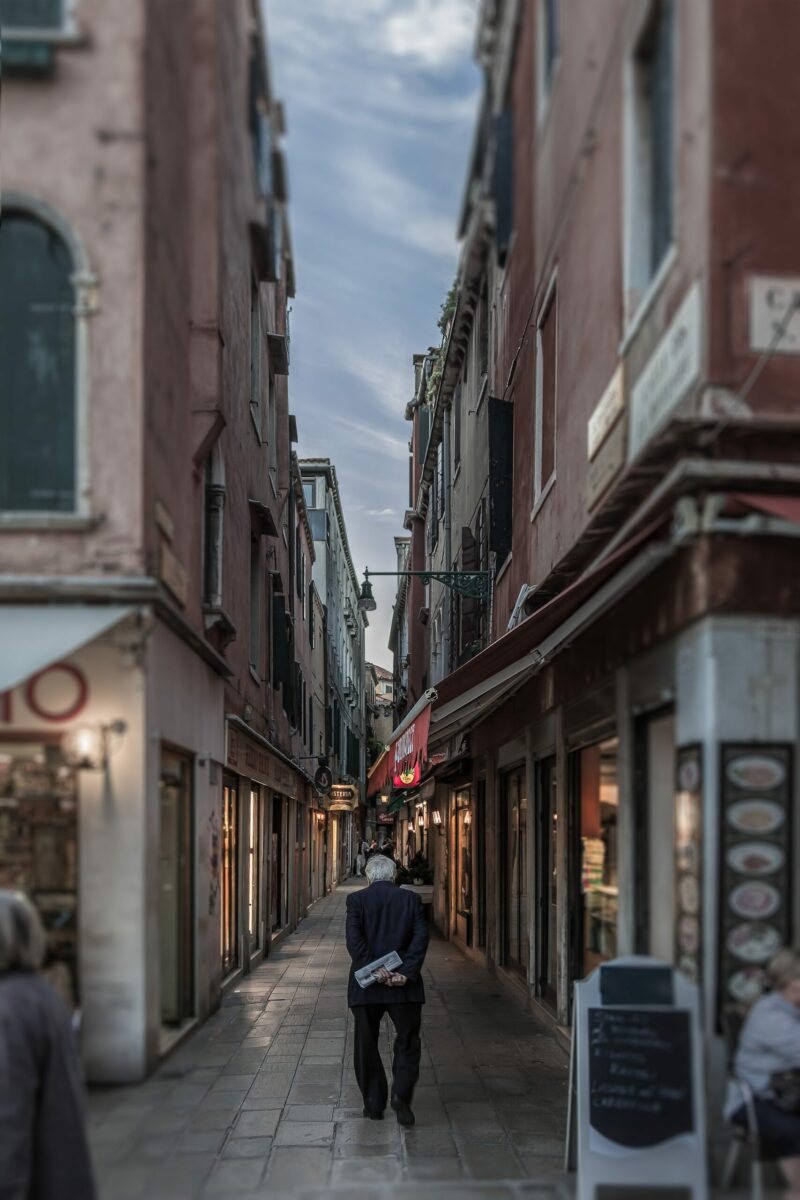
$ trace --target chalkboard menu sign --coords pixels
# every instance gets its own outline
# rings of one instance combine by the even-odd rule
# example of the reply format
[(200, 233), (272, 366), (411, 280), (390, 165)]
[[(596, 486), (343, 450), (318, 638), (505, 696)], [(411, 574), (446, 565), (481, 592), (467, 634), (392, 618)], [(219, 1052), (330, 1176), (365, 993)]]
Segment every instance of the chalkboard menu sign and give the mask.
[(693, 1088), (689, 1012), (678, 1010), (591, 1008), (589, 1012), (589, 1124), (604, 1137), (620, 1146), (640, 1148), (651, 1147), (694, 1129)]
[(765, 988), (767, 963), (791, 938), (790, 908), (792, 785), (792, 751), (789, 745), (757, 744), (724, 744), (721, 750), (721, 826), (720, 983), (718, 992), (720, 1006), (732, 1003), (750, 1004)]
[(705, 1105), (702, 1076), (702, 1044), (699, 988), (682, 972), (650, 956), (627, 956), (605, 963), (576, 985), (565, 1157), (566, 1168), (577, 1165), (577, 1200), (656, 1200), (708, 1200)]

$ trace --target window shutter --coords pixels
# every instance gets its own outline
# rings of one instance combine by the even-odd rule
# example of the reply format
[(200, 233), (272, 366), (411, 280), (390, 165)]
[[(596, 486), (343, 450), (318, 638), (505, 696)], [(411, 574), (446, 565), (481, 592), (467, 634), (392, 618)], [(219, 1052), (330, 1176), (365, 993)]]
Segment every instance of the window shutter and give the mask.
[(496, 565), (498, 570), (511, 551), (513, 511), (513, 403), (490, 396), (488, 413), (489, 421), (489, 549), (496, 553)]
[(289, 641), (287, 636), (285, 595), (277, 592), (273, 594), (272, 613), (272, 686), (276, 689), (282, 684), (288, 687), (289, 675)]
[(417, 458), (418, 464), (422, 464), (425, 458), (430, 434), (430, 410), (424, 403), (418, 410), (417, 445)]

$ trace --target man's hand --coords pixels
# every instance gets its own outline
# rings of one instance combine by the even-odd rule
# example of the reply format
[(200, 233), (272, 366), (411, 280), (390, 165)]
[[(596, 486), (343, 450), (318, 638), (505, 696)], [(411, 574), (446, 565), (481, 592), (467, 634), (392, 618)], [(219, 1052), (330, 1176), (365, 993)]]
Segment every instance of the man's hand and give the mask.
[(402, 987), (406, 985), (409, 979), (403, 974), (392, 972), (388, 980), (388, 986), (393, 987)]
[(379, 983), (391, 986), (392, 973), (384, 967), (380, 967), (375, 973), (375, 981)]

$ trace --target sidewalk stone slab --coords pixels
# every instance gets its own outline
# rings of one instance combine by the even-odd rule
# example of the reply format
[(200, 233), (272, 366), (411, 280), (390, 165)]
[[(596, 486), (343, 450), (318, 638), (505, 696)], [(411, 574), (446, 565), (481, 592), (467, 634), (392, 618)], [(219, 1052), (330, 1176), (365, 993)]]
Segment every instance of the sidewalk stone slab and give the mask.
[[(480, 968), (465, 959), (456, 949), (433, 936), (424, 973), (428, 1000), (423, 1016), (421, 1078), (413, 1102), (417, 1125), (402, 1130), (389, 1107), (381, 1123), (363, 1119), (363, 1102), (353, 1074), (353, 1022), (345, 1004), (349, 962), (344, 943), (344, 907), (351, 882), (315, 905), (306, 920), (226, 996), (221, 1010), (191, 1036), (150, 1080), (137, 1087), (97, 1089), (90, 1097), (90, 1132), (102, 1200), (256, 1200), (500, 1200), (571, 1200), (575, 1182), (562, 1171), (568, 1064), (561, 1047)], [(381, 1056), (390, 1078), (394, 1030), (387, 1016), (381, 1029)]]

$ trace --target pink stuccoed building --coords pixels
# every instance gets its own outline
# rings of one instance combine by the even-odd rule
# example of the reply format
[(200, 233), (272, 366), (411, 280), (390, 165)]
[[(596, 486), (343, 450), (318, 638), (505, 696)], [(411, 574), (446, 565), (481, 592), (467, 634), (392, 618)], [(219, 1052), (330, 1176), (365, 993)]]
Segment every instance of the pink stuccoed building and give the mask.
[(272, 93), (261, 8), (254, 0), (136, 0), (111, 6), (103, 0), (2, 0), (3, 54), (2, 221), (0, 239), (0, 886), (22, 887), (33, 897), (49, 928), (52, 976), (82, 1014), (82, 1045), (90, 1079), (118, 1081), (141, 1079), (178, 1038), (217, 1006), (224, 991), (297, 922), (309, 898), (325, 823), (312, 817), (314, 760), (323, 716), (309, 717), (309, 697), (318, 696), (310, 634), (314, 546), (292, 448), (297, 426), (289, 413), (287, 300), (294, 292), (281, 107)]

